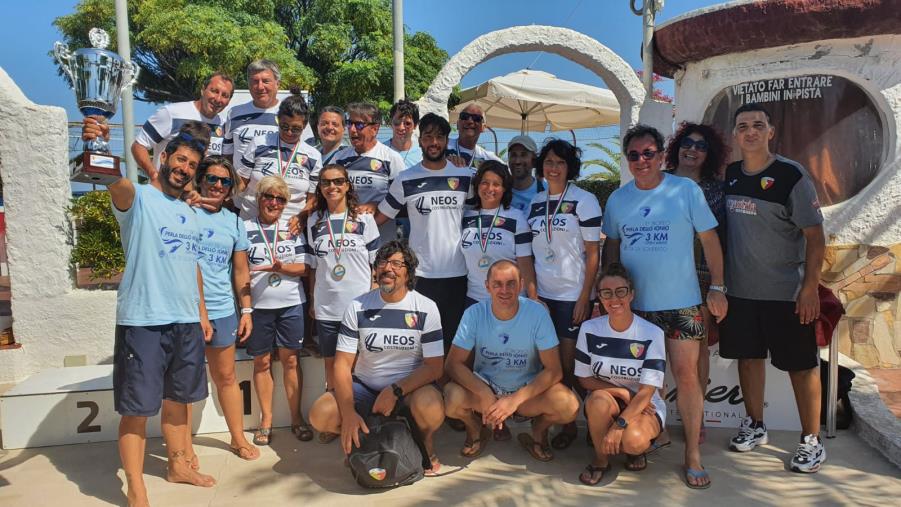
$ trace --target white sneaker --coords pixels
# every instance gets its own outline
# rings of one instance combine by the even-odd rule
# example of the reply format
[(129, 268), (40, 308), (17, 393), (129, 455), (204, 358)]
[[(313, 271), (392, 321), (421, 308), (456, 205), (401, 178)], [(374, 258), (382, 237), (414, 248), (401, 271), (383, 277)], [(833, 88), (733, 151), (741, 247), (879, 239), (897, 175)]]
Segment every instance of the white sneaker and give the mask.
[(738, 434), (731, 439), (729, 447), (731, 451), (742, 452), (747, 452), (752, 450), (759, 445), (764, 445), (768, 443), (768, 437), (765, 425), (762, 424), (758, 429), (752, 426), (753, 422), (751, 417), (745, 417), (742, 421)]
[(791, 470), (795, 472), (806, 473), (814, 473), (818, 471), (826, 459), (826, 451), (817, 435), (804, 435), (802, 442), (799, 444), (795, 454), (790, 463)]

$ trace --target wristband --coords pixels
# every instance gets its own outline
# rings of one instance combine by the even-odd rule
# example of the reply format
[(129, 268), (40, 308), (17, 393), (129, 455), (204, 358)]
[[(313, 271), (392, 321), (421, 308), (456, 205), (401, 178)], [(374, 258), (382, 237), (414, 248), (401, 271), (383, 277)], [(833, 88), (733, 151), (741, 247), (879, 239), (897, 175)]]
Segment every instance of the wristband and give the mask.
[(241, 308), (241, 314), (243, 315), (252, 314), (254, 310), (252, 307), (247, 307), (249, 308)]

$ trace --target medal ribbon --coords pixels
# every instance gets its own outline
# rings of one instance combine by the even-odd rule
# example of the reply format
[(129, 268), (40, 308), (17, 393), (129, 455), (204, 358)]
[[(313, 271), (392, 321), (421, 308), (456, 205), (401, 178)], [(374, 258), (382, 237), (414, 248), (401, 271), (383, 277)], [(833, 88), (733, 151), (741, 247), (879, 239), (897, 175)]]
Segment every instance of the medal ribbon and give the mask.
[(348, 210), (346, 209), (342, 220), (341, 235), (338, 242), (335, 242), (335, 237), (331, 223), (330, 213), (326, 220), (330, 239), (330, 240), (334, 246), (334, 251), (336, 262), (339, 262), (343, 249), (343, 241), (346, 230), (346, 226), (348, 215)]
[(281, 176), (284, 179), (286, 175), (289, 165), (296, 155), (300, 146), (302, 143), (301, 139), (295, 144), (290, 156), (285, 163), (282, 162), (282, 142), (280, 136), (278, 139), (278, 159)]
[(266, 245), (270, 255), (270, 260), (273, 265), (276, 259), (275, 250), (277, 246), (278, 238), (279, 227), (278, 220), (276, 220), (273, 238), (273, 241), (270, 243), (266, 236), (265, 231), (261, 223), (257, 217), (256, 221), (261, 235)]
[(482, 233), (482, 215), (480, 212), (477, 219), (479, 238), (479, 242), (480, 248), (483, 254), (487, 254), (487, 249), (489, 241), (490, 235), (495, 225), (501, 206), (499, 205), (495, 213), (484, 239)]
[(552, 215), (550, 213), (550, 208), (549, 204), (550, 200), (550, 192), (549, 188), (546, 197), (546, 204), (545, 208), (546, 222), (545, 226), (546, 230), (546, 236), (548, 245), (550, 245), (552, 241), (552, 222), (555, 218), (560, 208), (564, 201), (564, 198), (570, 185), (568, 181), (563, 191)]

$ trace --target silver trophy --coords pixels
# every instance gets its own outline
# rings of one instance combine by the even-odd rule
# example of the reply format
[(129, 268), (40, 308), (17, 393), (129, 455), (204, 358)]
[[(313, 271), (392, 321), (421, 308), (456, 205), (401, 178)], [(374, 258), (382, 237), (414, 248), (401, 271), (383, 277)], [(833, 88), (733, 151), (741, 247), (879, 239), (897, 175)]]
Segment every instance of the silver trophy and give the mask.
[[(66, 44), (57, 41), (54, 46), (54, 56), (71, 80), (80, 112), (85, 116), (98, 115), (108, 119), (116, 113), (118, 102), (121, 94), (136, 82), (140, 69), (136, 64), (125, 60), (119, 55), (105, 49), (109, 43), (109, 36), (103, 29), (93, 28), (88, 34), (93, 47), (81, 49), (71, 52)], [(108, 185), (121, 177), (119, 157), (111, 155), (109, 144), (103, 139), (99, 138), (86, 142), (84, 152), (70, 162), (71, 180), (86, 183)]]

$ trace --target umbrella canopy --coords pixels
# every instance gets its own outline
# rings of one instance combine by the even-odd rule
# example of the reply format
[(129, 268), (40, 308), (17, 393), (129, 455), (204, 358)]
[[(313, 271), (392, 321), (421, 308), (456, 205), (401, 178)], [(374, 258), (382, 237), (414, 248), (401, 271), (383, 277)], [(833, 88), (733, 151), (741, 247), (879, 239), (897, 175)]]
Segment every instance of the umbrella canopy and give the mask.
[(549, 126), (551, 131), (568, 130), (618, 124), (620, 119), (618, 101), (610, 90), (564, 80), (545, 72), (530, 70), (521, 70), (504, 76), (491, 79), (477, 86), (461, 91), (461, 102), (450, 114), (450, 121), (456, 122), (459, 112), (471, 104), (479, 104), (487, 117), (487, 125), (493, 128), (519, 129), (523, 133), (530, 131), (544, 132)]

